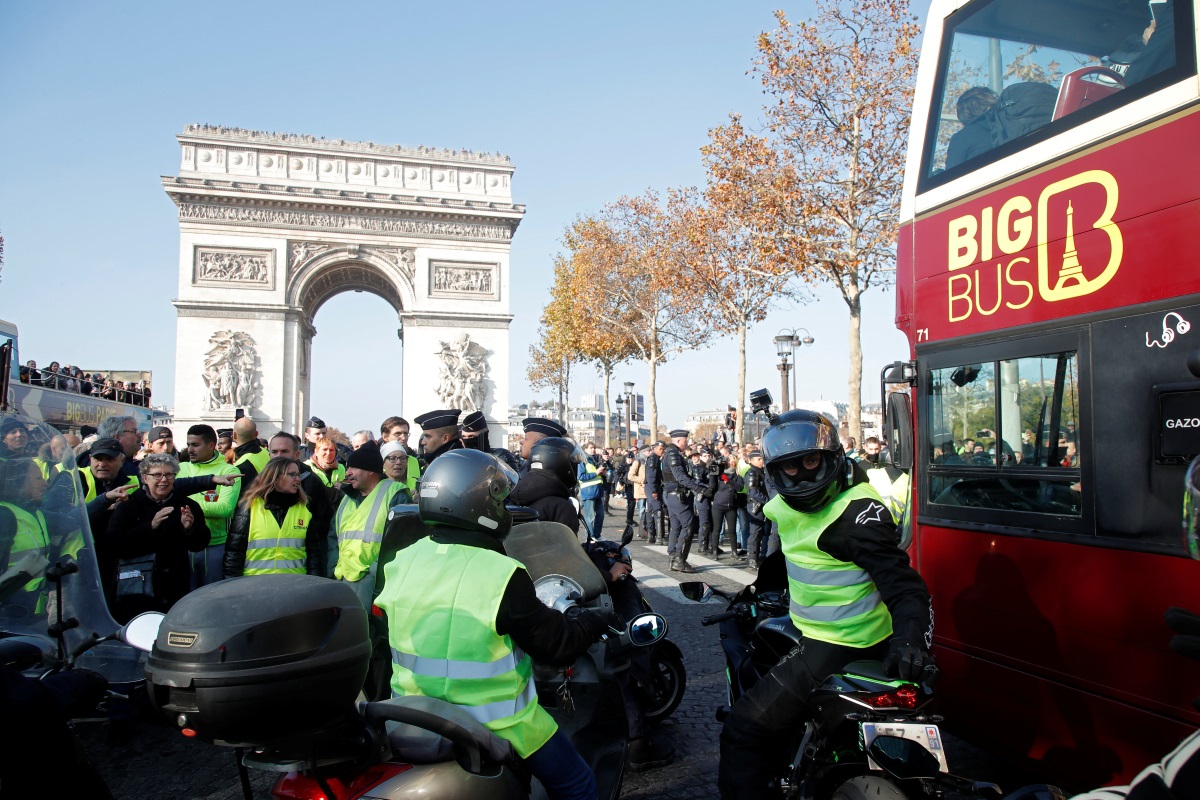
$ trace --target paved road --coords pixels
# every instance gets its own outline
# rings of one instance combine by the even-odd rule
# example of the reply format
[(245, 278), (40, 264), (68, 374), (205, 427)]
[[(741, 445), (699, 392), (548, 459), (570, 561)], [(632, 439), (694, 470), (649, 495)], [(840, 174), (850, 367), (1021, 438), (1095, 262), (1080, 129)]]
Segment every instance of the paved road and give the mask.
[[(640, 774), (627, 771), (622, 798), (715, 798), (719, 727), (713, 711), (726, 701), (724, 666), (715, 629), (700, 626), (701, 617), (724, 609), (715, 603), (702, 605), (685, 600), (678, 590), (679, 580), (702, 580), (727, 589), (739, 588), (754, 579), (751, 573), (725, 559), (719, 562), (694, 556), (690, 560), (700, 571), (692, 577), (669, 572), (665, 547), (635, 542), (631, 547), (635, 562), (634, 571), (655, 608), (669, 619), (670, 637), (684, 653), (689, 676), (686, 695), (675, 714), (661, 725), (656, 735), (676, 745), (677, 761), (670, 766)], [(86, 748), (118, 800), (239, 800), (242, 794), (231, 751), (189, 740), (167, 727), (137, 726), (126, 744), (109, 744), (105, 725), (84, 725), (80, 733)], [(1003, 779), (1002, 768), (979, 752), (947, 736), (948, 755), (955, 772), (1012, 786)], [(250, 772), (255, 797), (267, 800), (274, 775)], [(610, 527), (601, 533), (616, 539), (617, 529)]]

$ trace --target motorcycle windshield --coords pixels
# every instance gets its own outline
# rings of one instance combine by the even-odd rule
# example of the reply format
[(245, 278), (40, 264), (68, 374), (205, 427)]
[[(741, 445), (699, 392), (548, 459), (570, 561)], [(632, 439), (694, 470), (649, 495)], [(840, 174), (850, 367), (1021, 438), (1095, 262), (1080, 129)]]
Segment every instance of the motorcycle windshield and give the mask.
[(514, 526), (503, 543), (506, 554), (524, 564), (532, 580), (536, 581), (540, 578), (549, 575), (560, 575), (571, 579), (582, 587), (584, 593), (583, 602), (589, 601), (606, 592), (606, 584), (598, 569), (584, 551), (577, 536), (563, 524), (555, 522), (539, 521)]
[[(119, 629), (107, 607), (103, 593), (94, 540), (88, 522), (83, 489), (71, 446), (57, 429), (22, 415), (8, 413), (0, 415), (0, 631), (5, 635), (31, 636), (46, 641), (48, 651), (53, 649), (47, 628), (60, 619), (76, 623), (65, 632), (64, 641), (68, 651), (93, 634), (106, 637)], [(63, 571), (60, 594), (53, 576)]]

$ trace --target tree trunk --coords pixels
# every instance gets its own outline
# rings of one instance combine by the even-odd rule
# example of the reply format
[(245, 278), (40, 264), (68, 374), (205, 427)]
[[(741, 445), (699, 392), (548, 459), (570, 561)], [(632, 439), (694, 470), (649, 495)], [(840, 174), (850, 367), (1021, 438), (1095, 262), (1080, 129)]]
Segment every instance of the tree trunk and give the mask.
[(736, 405), (737, 410), (736, 425), (736, 444), (741, 445), (744, 441), (744, 428), (745, 422), (744, 417), (746, 405), (746, 347), (747, 327), (744, 320), (738, 327), (739, 364), (738, 381), (738, 397)]
[(650, 437), (651, 443), (658, 440), (657, 404), (656, 399), (656, 372), (658, 357), (658, 343), (656, 339), (651, 345), (648, 361), (648, 387), (647, 398), (649, 406), (648, 417)]
[(609, 400), (610, 384), (612, 372), (612, 365), (607, 363), (603, 365), (604, 383), (604, 447), (610, 447), (612, 442), (611, 431), (611, 420)]
[(559, 409), (560, 423), (564, 428), (567, 428), (567, 405), (569, 401), (570, 369), (570, 361), (564, 358), (563, 381), (563, 391), (560, 397), (560, 405)]
[(857, 446), (861, 446), (862, 439), (861, 420), (862, 398), (862, 362), (861, 339), (861, 298), (856, 286), (846, 297), (850, 313), (849, 336), (849, 363), (850, 367), (848, 384), (849, 392), (848, 427), (849, 435), (855, 438)]

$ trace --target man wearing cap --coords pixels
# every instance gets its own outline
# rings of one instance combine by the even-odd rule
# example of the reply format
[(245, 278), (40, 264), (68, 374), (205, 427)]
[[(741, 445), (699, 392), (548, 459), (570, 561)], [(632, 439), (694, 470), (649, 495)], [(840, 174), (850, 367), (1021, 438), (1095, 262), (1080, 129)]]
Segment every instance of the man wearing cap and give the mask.
[(422, 427), (420, 450), (424, 470), (427, 470), (430, 464), (439, 456), (446, 452), (465, 448), (461, 439), (458, 423), (461, 411), (457, 409), (448, 409), (429, 412), (415, 417), (414, 421)]
[(321, 439), (327, 438), (328, 434), (326, 423), (318, 417), (312, 416), (307, 422), (304, 434), (305, 442), (301, 448), (300, 453), (302, 460), (311, 458), (313, 454), (313, 446)]
[(261, 445), (258, 439), (258, 434), (256, 423), (249, 417), (242, 417), (235, 421), (233, 429), (234, 438), (233, 443), (235, 455), (233, 464), (242, 474), (247, 486), (266, 465), (270, 458), (269, 453)]
[(468, 414), (463, 420), (461, 427), (461, 437), (465, 448), (479, 450), (495, 456), (515, 471), (520, 471), (520, 463), (510, 451), (504, 448), (491, 448), (490, 442), (489, 426), (482, 412), (475, 411)]
[(28, 432), (24, 423), (14, 417), (8, 417), (0, 421), (0, 461), (25, 456), (28, 445)]
[(747, 505), (748, 523), (746, 539), (746, 558), (750, 571), (757, 572), (763, 553), (762, 535), (768, 526), (768, 521), (763, 510), (770, 499), (769, 495), (762, 451), (756, 448), (751, 450), (747, 459), (749, 466), (744, 476), (744, 481), (747, 494)]
[(409, 455), (408, 450), (401, 441), (388, 441), (380, 449), (380, 454), (383, 460), (383, 470), (385, 475), (403, 486), (405, 490), (398, 493), (392, 505), (414, 502), (417, 484), (421, 473), (419, 463), (416, 457)]
[(156, 426), (151, 429), (147, 437), (147, 448), (150, 452), (171, 455), (178, 458), (178, 453), (174, 447), (172, 430), (165, 426)]
[(699, 483), (689, 473), (682, 450), (687, 444), (689, 432), (683, 428), (669, 431), (672, 442), (665, 446), (662, 462), (663, 491), (670, 520), (670, 533), (668, 541), (668, 554), (671, 558), (670, 567), (672, 571), (691, 573), (696, 570), (686, 561), (696, 530), (696, 518), (693, 503), (694, 495), (709, 493), (707, 485)]
[(345, 476), (351, 488), (345, 494), (337, 510), (330, 532), (329, 553), (333, 565), (331, 576), (352, 586), (364, 607), (369, 610), (372, 603), (378, 559), (389, 509), (396, 493), (402, 489), (402, 485), (384, 475), (382, 454), (373, 441), (350, 453)]
[(553, 420), (539, 417), (527, 417), (522, 422), (524, 433), (520, 447), (520, 457), (527, 466), (532, 446), (542, 439), (550, 437), (568, 437), (566, 429)]
[[(238, 486), (216, 488), (189, 496), (201, 506), (210, 535), (209, 543), (204, 550), (189, 554), (191, 561), (191, 590), (223, 579), (222, 563), (230, 520), (236, 511), (240, 490)], [(241, 471), (228, 463), (217, 451), (217, 433), (210, 425), (198, 424), (188, 428), (186, 439), (188, 460), (180, 464), (177, 479), (205, 475), (238, 475)]]
[(223, 458), (232, 447), (233, 432), (231, 428), (216, 429), (217, 439), (217, 445), (216, 450)]

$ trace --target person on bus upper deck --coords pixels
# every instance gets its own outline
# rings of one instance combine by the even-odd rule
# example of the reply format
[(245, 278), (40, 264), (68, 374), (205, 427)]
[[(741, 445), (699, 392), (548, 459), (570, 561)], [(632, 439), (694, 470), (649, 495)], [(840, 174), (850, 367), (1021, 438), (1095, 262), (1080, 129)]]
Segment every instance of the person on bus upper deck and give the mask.
[(1148, 5), (1151, 15), (1150, 24), (1140, 32), (1130, 34), (1114, 52), (1102, 58), (1101, 63), (1123, 76), (1124, 87), (1128, 88), (1149, 77), (1176, 65), (1174, 7), (1173, 0), (1168, 0), (1164, 3), (1156, 2)]
[(963, 127), (952, 135), (949, 142), (945, 166), (949, 169), (989, 150), (994, 147), (990, 131), (983, 120), (984, 115), (999, 101), (997, 93), (986, 87), (979, 86), (966, 89), (956, 103), (957, 116)]
[(845, 456), (832, 420), (816, 412), (795, 409), (782, 415), (764, 432), (762, 445), (767, 473), (778, 493), (765, 507), (766, 516), (777, 523), (787, 570), (792, 620), (804, 637), (772, 670), (733, 705), (722, 730), (718, 783), (722, 800), (767, 798), (772, 764), (778, 760), (778, 744), (786, 742), (805, 709), (809, 694), (829, 675), (858, 660), (882, 660), (885, 671), (905, 681), (922, 681), (935, 670), (930, 652), (933, 624), (930, 596), (922, 578), (910, 565), (907, 554), (896, 546), (897, 536), (893, 519), (861, 469)]

